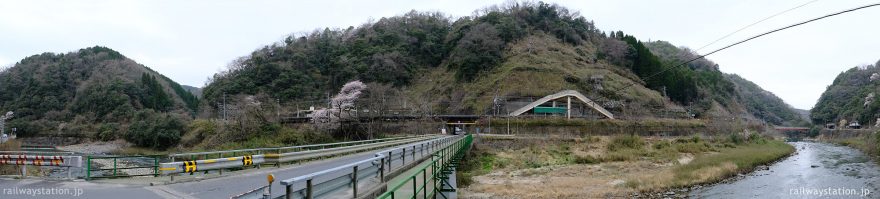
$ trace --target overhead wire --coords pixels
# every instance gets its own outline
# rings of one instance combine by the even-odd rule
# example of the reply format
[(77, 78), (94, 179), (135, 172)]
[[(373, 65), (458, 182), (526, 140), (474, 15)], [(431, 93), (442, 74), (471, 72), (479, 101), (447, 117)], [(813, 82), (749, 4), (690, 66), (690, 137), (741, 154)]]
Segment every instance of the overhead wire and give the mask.
[[(680, 67), (685, 65), (691, 62), (701, 59), (718, 52), (741, 44), (752, 40), (761, 37), (777, 32), (809, 23), (835, 16), (871, 7), (880, 6), (880, 3), (871, 4), (850, 9), (826, 15), (801, 22), (759, 34), (726, 46), (681, 63), (672, 67), (668, 67), (643, 79), (645, 81), (670, 70), (671, 69)], [(613, 92), (617, 93), (621, 91), (634, 85), (634, 82), (623, 87), (613, 90)]]
[(772, 15), (755, 22), (750, 24), (730, 33), (719, 38), (693, 51), (698, 51), (714, 44), (733, 35), (751, 27), (758, 24), (775, 17), (797, 9), (805, 6), (812, 3), (819, 1), (820, 0), (813, 0), (797, 6), (783, 11)]

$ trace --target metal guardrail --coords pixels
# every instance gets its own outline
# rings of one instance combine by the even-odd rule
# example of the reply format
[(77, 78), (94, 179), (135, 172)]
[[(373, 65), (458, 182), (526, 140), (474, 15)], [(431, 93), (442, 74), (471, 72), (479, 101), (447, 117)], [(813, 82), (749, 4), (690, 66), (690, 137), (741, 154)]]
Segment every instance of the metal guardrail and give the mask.
[[(473, 141), (472, 135), (468, 135), (463, 139), (459, 140), (445, 148), (439, 151), (433, 156), (431, 162), (418, 168), (416, 172), (405, 178), (406, 180), (400, 182), (381, 195), (377, 197), (378, 199), (411, 198), (411, 199), (422, 198), (426, 199), (431, 198), (439, 198), (435, 195), (440, 194), (444, 198), (448, 198), (441, 192), (452, 191), (456, 191), (446, 186), (450, 185), (447, 178), (452, 172), (449, 168), (455, 168), (459, 161), (470, 147)], [(408, 184), (412, 184), (411, 189), (403, 186)], [(421, 182), (419, 179), (421, 176)]]
[(266, 155), (248, 155), (244, 156), (213, 159), (176, 162), (162, 163), (161, 162), (159, 170), (162, 175), (166, 175), (180, 173), (193, 173), (199, 171), (204, 171), (224, 169), (235, 168), (243, 168), (250, 166), (259, 165), (266, 162), (264, 156)]
[(35, 155), (0, 155), (0, 165), (22, 165), (45, 166), (70, 167), (82, 167), (82, 156), (57, 156)]
[(375, 140), (370, 140), (373, 142), (357, 142), (366, 144), (355, 145), (302, 151), (291, 152), (279, 154), (272, 154), (250, 155), (234, 157), (211, 159), (176, 162), (161, 163), (159, 169), (161, 175), (167, 175), (181, 173), (190, 173), (213, 170), (218, 170), (236, 168), (244, 168), (248, 166), (260, 165), (266, 163), (273, 163), (277, 165), (288, 162), (338, 155), (398, 145), (422, 140), (431, 138), (434, 136), (420, 136), (418, 137), (409, 137), (397, 139), (384, 139), (380, 142), (375, 142)]
[[(427, 155), (446, 147), (458, 140), (462, 139), (462, 136), (448, 136), (443, 137), (386, 150), (376, 153), (374, 157), (318, 172), (281, 181), (281, 184), (285, 186), (285, 194), (283, 198), (290, 199), (297, 198), (342, 197), (334, 194), (344, 190), (352, 198), (357, 198), (362, 193), (358, 190), (376, 188), (371, 186), (383, 184), (388, 173), (395, 172), (407, 167), (406, 158), (411, 155), (410, 164), (416, 163), (416, 154)], [(359, 185), (359, 182), (366, 182), (371, 182), (364, 185)], [(400, 164), (393, 164), (395, 160), (399, 160)]]
[[(90, 180), (94, 178), (114, 178), (121, 177), (144, 176), (158, 176), (159, 172), (159, 162), (162, 156), (86, 156), (85, 179)], [(102, 167), (95, 168), (97, 160), (112, 160), (112, 163), (109, 162), (97, 163), (102, 165)], [(112, 168), (111, 166), (103, 164), (112, 164)], [(102, 174), (100, 175), (92, 175), (94, 174)]]
[(174, 154), (169, 155), (173, 163), (178, 158), (188, 158), (189, 161), (196, 160), (200, 157), (203, 159), (210, 159), (211, 157), (220, 158), (224, 158), (225, 155), (230, 154), (229, 157), (235, 157), (245, 155), (252, 155), (265, 154), (268, 152), (278, 154), (289, 152), (298, 151), (313, 148), (318, 148), (322, 149), (335, 146), (339, 146), (386, 141), (404, 139), (413, 137), (398, 137), (394, 138), (388, 138), (368, 140), (331, 143), (307, 145), (282, 147), (266, 148), (243, 149), (233, 150), (198, 152)]
[[(358, 182), (361, 180), (384, 176), (382, 165), (383, 157), (380, 156), (367, 159), (330, 169), (282, 181), (281, 184), (286, 186), (286, 193), (285, 198), (289, 199), (294, 198), (311, 198), (323, 196), (346, 187), (351, 187), (353, 195), (356, 197), (358, 193)], [(301, 187), (293, 187), (298, 184)]]
[[(17, 165), (21, 167), (21, 173), (22, 177), (27, 176), (27, 166), (31, 165), (40, 167), (44, 166), (59, 167), (66, 167), (68, 178), (72, 178), (72, 168), (77, 167), (82, 167), (82, 156), (72, 156), (69, 154), (49, 153), (44, 152), (36, 153), (32, 153), (25, 151), (3, 151), (6, 152), (14, 152), (18, 154), (6, 154), (0, 155), (0, 165)], [(51, 155), (32, 155), (34, 154), (53, 154)], [(29, 153), (18, 153), (20, 152), (27, 152)]]
[[(71, 167), (84, 168), (85, 173), (83, 177), (87, 180), (98, 178), (109, 178), (139, 176), (158, 176), (163, 174), (186, 173), (192, 173), (197, 171), (220, 170), (227, 168), (244, 168), (245, 166), (258, 165), (265, 163), (274, 163), (278, 165), (282, 163), (338, 155), (399, 145), (432, 138), (438, 135), (413, 136), (321, 144), (283, 147), (201, 152), (174, 154), (166, 156), (93, 156), (87, 155), (77, 156), (75, 152), (59, 151), (0, 151), (0, 164)], [(175, 158), (184, 158), (189, 157), (190, 161), (174, 162)], [(231, 153), (233, 157), (223, 157)], [(172, 162), (164, 163), (159, 162), (170, 160)], [(213, 156), (219, 157), (214, 159), (207, 159)], [(205, 158), (201, 160), (195, 160), (200, 157)]]
[(62, 151), (0, 151), (0, 155), (70, 155), (75, 154), (74, 152)]

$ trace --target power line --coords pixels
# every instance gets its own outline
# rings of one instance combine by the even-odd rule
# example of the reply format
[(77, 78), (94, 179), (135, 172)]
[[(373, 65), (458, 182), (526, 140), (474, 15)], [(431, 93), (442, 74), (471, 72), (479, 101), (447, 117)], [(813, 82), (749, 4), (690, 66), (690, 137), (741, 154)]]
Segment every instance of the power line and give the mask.
[[(650, 79), (671, 69), (683, 66), (689, 63), (703, 58), (707, 56), (743, 43), (764, 36), (787, 29), (809, 23), (830, 17), (858, 10), (876, 6), (880, 5), (880, 3), (876, 3), (867, 5), (838, 12), (811, 19), (806, 21), (780, 28), (751, 37), (710, 52), (708, 53), (689, 60), (680, 64), (667, 68), (649, 76), (643, 80), (647, 82), (648, 79)], [(617, 89), (613, 92), (617, 93), (629, 87), (634, 85), (634, 83), (631, 83), (621, 88)]]
[(813, 0), (800, 5), (781, 12), (775, 14), (758, 21), (743, 27), (722, 37), (715, 40), (693, 51), (695, 51), (695, 52), (716, 43), (737, 33), (748, 28), (763, 22), (770, 19), (788, 12), (802, 7), (815, 2), (819, 0)]

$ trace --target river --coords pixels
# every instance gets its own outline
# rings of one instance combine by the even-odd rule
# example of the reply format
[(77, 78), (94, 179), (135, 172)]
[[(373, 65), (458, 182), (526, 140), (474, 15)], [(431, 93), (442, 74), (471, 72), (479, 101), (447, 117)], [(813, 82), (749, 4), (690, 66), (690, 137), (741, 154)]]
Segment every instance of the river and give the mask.
[(880, 172), (880, 168), (863, 153), (852, 148), (823, 143), (807, 142), (794, 142), (790, 143), (797, 148), (796, 153), (764, 169), (760, 169), (756, 171), (726, 182), (700, 188), (690, 192), (691, 198), (880, 198)]

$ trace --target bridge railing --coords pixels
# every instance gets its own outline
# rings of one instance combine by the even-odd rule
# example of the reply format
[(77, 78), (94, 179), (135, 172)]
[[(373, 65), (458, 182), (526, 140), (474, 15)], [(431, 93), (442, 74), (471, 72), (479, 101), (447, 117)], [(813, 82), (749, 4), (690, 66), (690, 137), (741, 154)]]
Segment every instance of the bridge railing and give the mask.
[(472, 134), (467, 136), (451, 144), (436, 152), (432, 157), (431, 162), (418, 167), (416, 171), (389, 189), (384, 193), (378, 196), (379, 199), (396, 198), (422, 198), (426, 199), (431, 198), (445, 190), (444, 186), (449, 184), (445, 175), (451, 174), (449, 167), (455, 167), (458, 161), (466, 152), (470, 147), (473, 141)]
[(363, 151), (400, 145), (432, 138), (435, 136), (419, 136), (417, 137), (409, 137), (397, 139), (383, 139), (382, 141), (364, 142), (358, 142), (362, 144), (355, 145), (291, 152), (277, 154), (271, 153), (256, 155), (248, 155), (233, 157), (175, 162), (162, 163), (159, 169), (162, 175), (168, 175), (180, 173), (192, 173), (214, 170), (219, 170), (221, 173), (223, 169), (240, 168), (246, 168), (250, 166), (257, 166), (266, 163), (278, 165), (283, 163), (325, 157), (343, 155)]
[(45, 166), (70, 167), (82, 167), (82, 161), (81, 156), (71, 156), (49, 155), (32, 155), (28, 154), (16, 155), (11, 155), (7, 154), (5, 155), (0, 155), (0, 165), (22, 165)]
[(396, 137), (394, 138), (375, 139), (369, 140), (355, 141), (331, 143), (295, 146), (283, 147), (261, 148), (215, 151), (199, 152), (173, 154), (169, 155), (172, 162), (178, 159), (195, 160), (200, 160), (216, 158), (233, 157), (241, 156), (245, 155), (274, 154), (315, 149), (333, 148), (343, 146), (371, 143), (403, 139), (410, 137)]
[(82, 156), (74, 156), (70, 153), (38, 152), (16, 151), (3, 151), (0, 155), (0, 165), (16, 165), (21, 166), (22, 170), (21, 174), (23, 177), (27, 175), (26, 166), (36, 166), (41, 167), (45, 166), (66, 168), (67, 172), (67, 178), (72, 178), (72, 168), (81, 168), (83, 164)]
[(311, 174), (282, 181), (281, 184), (286, 186), (286, 191), (285, 198), (289, 199), (294, 198), (314, 198), (323, 196), (345, 188), (350, 187), (353, 195), (356, 196), (358, 193), (358, 182), (365, 180), (374, 180), (381, 176), (383, 157), (374, 157), (334, 168), (317, 172)]
[[(304, 198), (309, 199), (322, 197), (337, 198), (341, 197), (352, 198), (357, 198), (366, 192), (362, 190), (374, 190), (376, 185), (382, 185), (390, 173), (404, 171), (407, 167), (416, 164), (417, 154), (423, 157), (432, 154), (444, 146), (448, 147), (452, 143), (462, 139), (462, 136), (447, 136), (443, 137), (398, 147), (376, 153), (374, 157), (345, 165), (281, 181), (281, 184), (285, 186), (285, 194), (282, 198), (290, 199), (297, 198)], [(409, 156), (410, 162), (405, 162)]]
[(160, 162), (163, 156), (85, 156), (85, 179), (89, 180), (97, 178), (115, 178), (122, 177), (145, 176), (158, 176)]
[(71, 155), (75, 154), (74, 152), (60, 151), (0, 151), (0, 155)]

